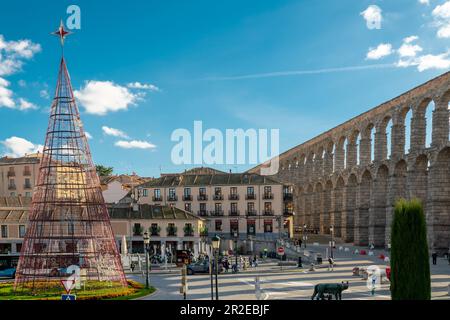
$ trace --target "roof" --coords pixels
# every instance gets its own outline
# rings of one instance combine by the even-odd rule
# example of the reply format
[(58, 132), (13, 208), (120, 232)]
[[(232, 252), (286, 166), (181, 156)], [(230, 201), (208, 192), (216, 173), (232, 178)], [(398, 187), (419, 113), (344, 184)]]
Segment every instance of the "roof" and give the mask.
[[(182, 174), (185, 175), (193, 175), (212, 174), (225, 174), (227, 173), (216, 169), (215, 169), (208, 167), (196, 167), (198, 168), (193, 168), (189, 170), (184, 171)], [(179, 173), (168, 173), (164, 174), (161, 174), (161, 176), (178, 176), (181, 174)]]
[(263, 176), (255, 173), (222, 173), (218, 174), (189, 174), (167, 175), (161, 177), (137, 186), (143, 188), (160, 187), (196, 186), (215, 185), (256, 185), (279, 184), (283, 184), (272, 177)]
[(100, 176), (100, 181), (102, 185), (105, 185), (110, 183), (114, 181), (117, 181), (123, 185), (128, 186), (134, 186), (145, 182), (147, 179), (142, 178), (136, 175), (129, 175), (121, 174), (123, 175), (104, 176)]
[(0, 159), (0, 165), (5, 165), (24, 164), (35, 164), (40, 162), (40, 160), (41, 154), (32, 154), (21, 157), (15, 158), (14, 158), (6, 156), (1, 158)]
[[(146, 219), (187, 220), (205, 220), (186, 211), (173, 207), (166, 206), (148, 205), (146, 204), (138, 206), (139, 210), (138, 211), (134, 211), (130, 204), (122, 203), (116, 204), (108, 205), (108, 210), (111, 220), (122, 219)], [(31, 204), (31, 197), (0, 197), (0, 223), (25, 223), (28, 221), (29, 211)]]
[(205, 220), (188, 212), (175, 207), (153, 205), (143, 204), (138, 206), (139, 210), (134, 212), (133, 208), (128, 205), (118, 204), (116, 205), (112, 205), (108, 207), (109, 214), (111, 219), (156, 219), (179, 220)]

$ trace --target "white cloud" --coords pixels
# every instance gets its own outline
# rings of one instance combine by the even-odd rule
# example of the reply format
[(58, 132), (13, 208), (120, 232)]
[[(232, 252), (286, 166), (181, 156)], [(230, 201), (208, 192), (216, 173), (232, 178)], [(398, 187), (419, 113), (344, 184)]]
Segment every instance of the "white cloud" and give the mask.
[(44, 89), (40, 91), (40, 97), (45, 99), (49, 99), (49, 94), (47, 90), (45, 89)]
[(19, 103), (17, 107), (19, 111), (20, 110), (22, 111), (29, 110), (33, 110), (38, 109), (37, 106), (32, 103), (31, 103), (26, 100), (22, 98), (19, 98)]
[(382, 11), (381, 8), (375, 5), (370, 5), (366, 10), (360, 13), (366, 21), (367, 28), (370, 29), (381, 29), (381, 23), (383, 19), (382, 15)]
[(374, 48), (370, 48), (368, 53), (367, 54), (366, 59), (373, 60), (378, 60), (384, 57), (391, 55), (393, 51), (392, 50), (392, 45), (390, 44), (380, 44), (378, 47)]
[[(3, 78), (4, 77), (9, 76), (21, 71), (24, 61), (32, 58), (37, 53), (41, 51), (41, 46), (29, 40), (10, 41), (6, 41), (3, 35), (0, 34), (0, 107), (5, 107), (13, 109), (24, 110), (35, 109), (36, 107), (22, 98), (16, 99), (14, 96), (14, 92), (9, 88), (10, 82)], [(21, 80), (17, 83), (22, 87), (26, 86), (25, 80)]]
[(401, 58), (410, 57), (415, 57), (418, 53), (423, 51), (422, 47), (416, 44), (411, 43), (419, 39), (418, 38), (417, 36), (411, 36), (404, 39), (404, 43), (402, 45), (398, 50), (398, 54), (399, 54)]
[(152, 84), (143, 84), (139, 82), (133, 82), (135, 83), (131, 83), (127, 84), (127, 87), (131, 89), (136, 89), (153, 91), (158, 92), (160, 91), (160, 88)]
[(419, 0), (420, 5), (421, 4), (428, 5), (430, 4), (429, 0)]
[(156, 148), (156, 145), (146, 141), (133, 140), (131, 141), (119, 141), (115, 143), (115, 146), (122, 148), (129, 149), (152, 149)]
[(431, 69), (449, 69), (450, 67), (450, 61), (449, 57), (450, 53), (444, 53), (446, 54), (436, 55), (430, 55), (432, 54), (422, 56), (418, 58), (418, 69), (420, 72), (425, 71)]
[(140, 96), (131, 92), (125, 87), (116, 84), (110, 81), (87, 81), (82, 89), (74, 92), (74, 94), (88, 114), (105, 115), (109, 112), (115, 112), (121, 110), (127, 110), (129, 106), (134, 105)]
[(127, 134), (124, 132), (118, 129), (112, 128), (105, 126), (103, 126), (102, 129), (104, 133), (105, 134), (111, 136), (125, 138), (129, 138)]
[(93, 139), (93, 137), (89, 132), (85, 131), (85, 136), (86, 134), (87, 139)]
[(437, 34), (438, 38), (450, 38), (450, 1), (446, 1), (444, 4), (436, 6), (434, 10), (432, 12), (432, 16), (433, 16), (435, 20), (434, 25), (438, 26), (438, 30)]
[(35, 144), (25, 139), (14, 136), (0, 142), (5, 146), (8, 151), (4, 155), (11, 157), (19, 157), (23, 156), (27, 154), (38, 152), (42, 152), (44, 146)]

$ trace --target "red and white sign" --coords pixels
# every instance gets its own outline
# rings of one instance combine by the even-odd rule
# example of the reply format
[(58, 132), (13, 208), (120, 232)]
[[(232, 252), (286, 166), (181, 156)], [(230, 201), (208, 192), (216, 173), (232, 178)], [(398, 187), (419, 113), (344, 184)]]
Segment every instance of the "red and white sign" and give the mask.
[(75, 275), (72, 275), (65, 280), (61, 280), (61, 284), (62, 284), (67, 294), (70, 294), (71, 290), (75, 287), (76, 279)]
[(282, 247), (278, 247), (277, 250), (278, 255), (283, 256), (285, 253), (285, 249)]

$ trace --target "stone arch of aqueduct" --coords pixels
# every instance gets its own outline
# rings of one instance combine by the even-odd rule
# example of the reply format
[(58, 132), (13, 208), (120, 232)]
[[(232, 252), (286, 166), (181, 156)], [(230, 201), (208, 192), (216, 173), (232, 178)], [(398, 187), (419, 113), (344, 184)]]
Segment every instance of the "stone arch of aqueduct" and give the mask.
[[(379, 247), (386, 246), (390, 240), (390, 228), (395, 200), (399, 198), (421, 198), (425, 208), (428, 229), (429, 245), (436, 250), (447, 251), (450, 243), (450, 158), (449, 125), (450, 72), (438, 77), (356, 117), (280, 155), (280, 169), (275, 177), (284, 182), (294, 184), (295, 206), (294, 225), (299, 226), (307, 225), (325, 234), (330, 232), (330, 226), (334, 226), (334, 234), (346, 241), (361, 245), (372, 243)], [(432, 125), (431, 144), (426, 146), (427, 122)], [(406, 116), (410, 112), (411, 120), (409, 124), (410, 134), (406, 134)], [(428, 108), (432, 108), (432, 118), (427, 121), (426, 114)], [(410, 136), (409, 151), (405, 148), (407, 136)], [(392, 147), (388, 150), (388, 136)], [(250, 170), (258, 173), (260, 167)], [(389, 129), (388, 123), (392, 123)]]

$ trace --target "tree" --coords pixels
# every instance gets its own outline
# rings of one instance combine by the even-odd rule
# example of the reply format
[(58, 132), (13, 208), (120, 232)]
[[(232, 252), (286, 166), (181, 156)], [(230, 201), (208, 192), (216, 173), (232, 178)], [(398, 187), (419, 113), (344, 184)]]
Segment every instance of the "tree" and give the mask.
[(429, 256), (427, 240), (426, 223), (422, 203), (416, 199), (409, 201), (402, 199), (396, 203), (391, 233), (391, 294), (392, 300), (431, 300), (431, 282), (430, 275)]
[(101, 165), (96, 165), (96, 170), (98, 175), (102, 177), (103, 176), (108, 176), (112, 175), (113, 171), (113, 167), (108, 167)]

